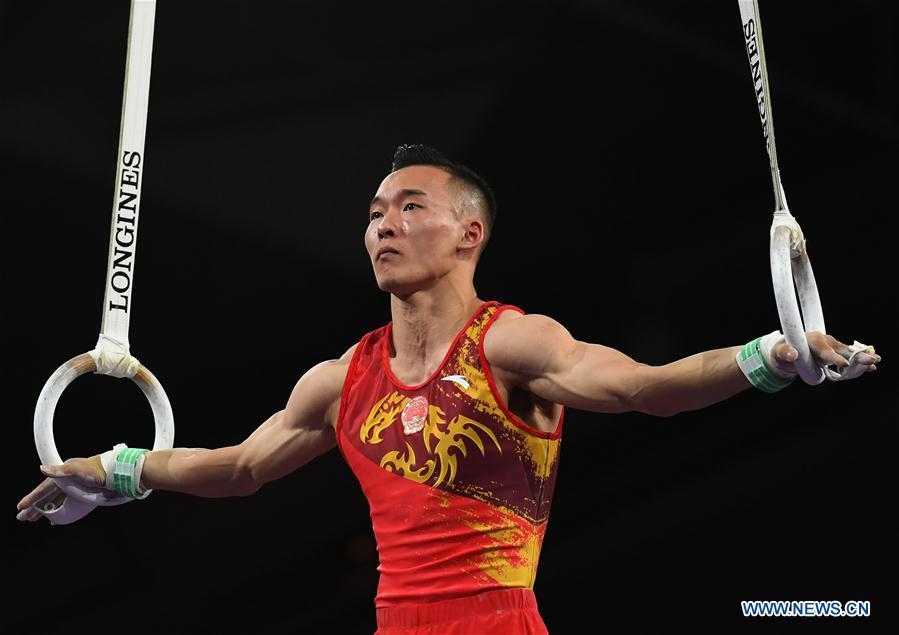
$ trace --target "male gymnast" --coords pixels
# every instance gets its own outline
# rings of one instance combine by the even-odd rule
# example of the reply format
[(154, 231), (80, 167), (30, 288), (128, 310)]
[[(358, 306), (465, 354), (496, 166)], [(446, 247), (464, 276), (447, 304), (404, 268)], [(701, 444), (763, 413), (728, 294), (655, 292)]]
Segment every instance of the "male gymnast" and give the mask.
[[(142, 497), (150, 490), (171, 490), (204, 497), (247, 496), (337, 446), (356, 475), (369, 502), (380, 559), (380, 580), (375, 601), (379, 635), (482, 633), (533, 634), (548, 632), (537, 610), (533, 588), (557, 472), (565, 406), (600, 413), (636, 411), (664, 417), (709, 406), (754, 386), (770, 393), (793, 382), (798, 354), (777, 331), (740, 346), (707, 351), (661, 366), (643, 365), (615, 349), (575, 340), (562, 325), (545, 315), (525, 314), (517, 307), (479, 299), (472, 278), (493, 227), (496, 209), (493, 191), (479, 175), (424, 145), (398, 147), (391, 170), (371, 200), (364, 240), (379, 288), (390, 294), (392, 323), (365, 335), (339, 358), (315, 365), (299, 379), (286, 404), (238, 445), (214, 449), (176, 449), (157, 451), (115, 451), (40, 468), (47, 479), (20, 501), (18, 519), (34, 521), (42, 517), (35, 504), (65, 497), (53, 479), (68, 477), (93, 490)], [(850, 355), (870, 373), (881, 360), (877, 354), (854, 351), (829, 335), (810, 331), (808, 341), (817, 364), (848, 368)], [(132, 461), (133, 489), (124, 489), (113, 477), (121, 462)]]

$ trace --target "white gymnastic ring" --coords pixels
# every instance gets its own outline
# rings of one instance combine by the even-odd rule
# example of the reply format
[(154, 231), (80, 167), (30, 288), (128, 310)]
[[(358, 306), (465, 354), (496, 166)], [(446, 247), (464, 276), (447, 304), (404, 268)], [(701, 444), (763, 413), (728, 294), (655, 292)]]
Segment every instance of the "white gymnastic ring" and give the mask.
[[(813, 358), (805, 335), (806, 331), (824, 331), (823, 313), (809, 258), (804, 248), (797, 258), (791, 258), (790, 246), (791, 236), (789, 229), (783, 225), (775, 229), (771, 237), (770, 250), (770, 263), (776, 302), (782, 330), (787, 342), (798, 351), (799, 356), (795, 364), (798, 373), (805, 383), (815, 386), (824, 380), (826, 374)], [(797, 298), (797, 287), (801, 303), (802, 313)], [(803, 314), (807, 322), (803, 324)]]
[[(53, 419), (57, 403), (62, 393), (77, 377), (96, 370), (96, 365), (90, 354), (84, 353), (66, 362), (53, 373), (44, 385), (37, 402), (34, 419), (34, 433), (36, 446), (43, 465), (55, 465), (63, 463), (56, 447), (53, 432)], [(152, 450), (171, 449), (174, 441), (174, 426), (172, 409), (164, 389), (150, 371), (141, 365), (133, 378), (149, 401), (154, 415), (155, 425), (155, 438)], [(71, 497), (96, 506), (106, 506), (117, 505), (134, 500), (128, 497), (109, 497), (100, 492), (92, 492), (72, 484), (59, 482), (59, 486)]]

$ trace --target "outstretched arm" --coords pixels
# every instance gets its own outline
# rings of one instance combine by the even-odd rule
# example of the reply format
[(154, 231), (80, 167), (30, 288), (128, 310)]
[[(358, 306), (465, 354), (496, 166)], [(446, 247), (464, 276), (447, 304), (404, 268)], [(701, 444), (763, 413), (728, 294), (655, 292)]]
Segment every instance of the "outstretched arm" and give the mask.
[[(338, 413), (343, 383), (355, 346), (337, 360), (324, 362), (312, 368), (298, 381), (284, 409), (274, 414), (258, 428), (241, 444), (217, 449), (180, 448), (147, 453), (141, 476), (142, 488), (176, 491), (204, 497), (242, 496), (252, 494), (266, 483), (285, 476), (336, 445), (334, 427)], [(32, 505), (49, 500), (59, 500), (65, 495), (55, 483), (56, 478), (73, 478), (86, 488), (101, 488), (107, 479), (99, 455), (88, 458), (70, 459), (61, 465), (47, 466), (42, 470), (47, 479), (19, 502), (19, 520), (37, 521), (42, 514)]]
[[(532, 314), (500, 320), (488, 331), (484, 343), (486, 357), (492, 366), (501, 368), (515, 378), (516, 385), (552, 402), (584, 410), (610, 413), (637, 411), (658, 416), (666, 416), (702, 408), (726, 399), (752, 386), (735, 361), (739, 346), (703, 352), (662, 366), (652, 366), (640, 363), (612, 348), (575, 340), (561, 324), (543, 315)], [(818, 363), (846, 367), (847, 361), (835, 351), (847, 347), (830, 336), (819, 333), (808, 333), (808, 341)], [(777, 368), (790, 371), (797, 356), (797, 351), (782, 340), (771, 349)], [(868, 354), (866, 361), (872, 371), (880, 357)]]
[(175, 449), (147, 453), (141, 480), (143, 488), (176, 491), (204, 497), (244, 496), (254, 493), (266, 483), (287, 475), (333, 447), (336, 443), (332, 422), (336, 421), (343, 381), (347, 366), (342, 359), (316, 365), (298, 381), (284, 409), (274, 414), (239, 445), (211, 450), (201, 449)]

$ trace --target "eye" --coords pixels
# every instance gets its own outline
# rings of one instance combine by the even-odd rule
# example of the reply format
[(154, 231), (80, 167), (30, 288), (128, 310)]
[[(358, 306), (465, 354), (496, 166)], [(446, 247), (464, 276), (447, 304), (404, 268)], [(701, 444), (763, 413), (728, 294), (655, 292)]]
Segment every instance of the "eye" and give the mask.
[(404, 206), (403, 211), (409, 211), (411, 207), (412, 208), (417, 208), (421, 207), (417, 204), (413, 203), (408, 203)]
[(370, 222), (374, 220), (376, 218), (382, 216), (381, 212), (377, 211), (374, 211), (370, 212)]

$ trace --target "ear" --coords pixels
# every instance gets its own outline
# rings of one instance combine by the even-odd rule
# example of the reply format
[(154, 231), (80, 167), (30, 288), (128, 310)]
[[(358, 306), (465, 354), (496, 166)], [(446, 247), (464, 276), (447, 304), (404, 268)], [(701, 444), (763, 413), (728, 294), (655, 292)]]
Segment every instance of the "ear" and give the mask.
[(484, 224), (479, 218), (471, 217), (463, 220), (464, 233), (459, 243), (459, 248), (464, 250), (475, 249), (482, 243), (485, 237)]

